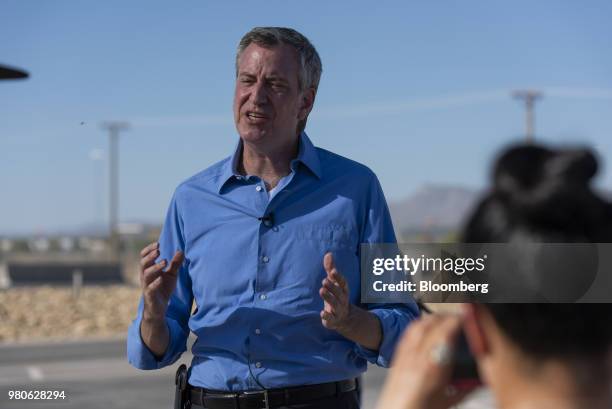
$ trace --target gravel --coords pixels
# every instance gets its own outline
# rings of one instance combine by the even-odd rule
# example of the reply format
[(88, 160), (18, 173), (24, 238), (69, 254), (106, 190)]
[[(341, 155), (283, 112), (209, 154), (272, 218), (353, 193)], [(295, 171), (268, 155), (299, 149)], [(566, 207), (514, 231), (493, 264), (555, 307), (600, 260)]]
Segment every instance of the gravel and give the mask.
[(140, 288), (121, 285), (111, 286), (86, 286), (82, 288), (78, 297), (74, 299), (71, 288), (45, 286), (12, 288), (0, 292), (0, 343), (6, 343), (56, 339), (76, 339), (125, 336), (129, 325), (136, 315), (137, 307), (141, 292)]

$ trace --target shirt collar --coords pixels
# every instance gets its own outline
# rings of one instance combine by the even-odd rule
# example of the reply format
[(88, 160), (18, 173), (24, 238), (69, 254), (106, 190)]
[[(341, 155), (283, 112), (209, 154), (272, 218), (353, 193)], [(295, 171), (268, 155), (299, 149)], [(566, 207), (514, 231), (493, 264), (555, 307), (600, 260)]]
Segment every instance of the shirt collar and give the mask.
[(319, 179), (322, 177), (321, 166), (317, 150), (305, 132), (302, 132), (300, 135), (298, 155), (296, 159), (292, 160), (291, 164), (292, 166), (292, 170), (294, 170), (294, 164), (301, 163), (307, 168)]
[[(297, 157), (291, 161), (291, 170), (296, 172), (298, 163), (301, 163), (315, 175), (319, 180), (321, 177), (321, 167), (319, 157), (316, 149), (304, 131), (299, 135), (299, 145)], [(240, 138), (231, 157), (224, 163), (218, 183), (218, 192), (220, 193), (225, 184), (234, 179), (238, 179), (243, 177), (238, 171), (238, 162), (240, 159), (243, 146), (242, 140)]]

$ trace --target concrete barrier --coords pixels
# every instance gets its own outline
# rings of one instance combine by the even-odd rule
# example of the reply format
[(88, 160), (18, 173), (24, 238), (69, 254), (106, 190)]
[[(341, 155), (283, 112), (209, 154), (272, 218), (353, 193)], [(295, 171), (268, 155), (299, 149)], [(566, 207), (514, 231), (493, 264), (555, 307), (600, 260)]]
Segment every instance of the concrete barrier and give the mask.
[(80, 283), (84, 285), (106, 285), (124, 283), (121, 263), (108, 258), (97, 258), (85, 255), (51, 254), (49, 255), (28, 255), (9, 258), (0, 266), (0, 288), (7, 288), (11, 286), (40, 285), (59, 285), (72, 286), (74, 282), (75, 272), (79, 272)]

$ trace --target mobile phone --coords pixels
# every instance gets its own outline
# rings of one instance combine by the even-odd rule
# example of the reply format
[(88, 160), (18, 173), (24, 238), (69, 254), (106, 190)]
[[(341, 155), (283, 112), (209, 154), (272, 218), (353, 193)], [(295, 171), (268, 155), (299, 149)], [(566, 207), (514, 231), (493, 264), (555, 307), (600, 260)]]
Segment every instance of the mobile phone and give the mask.
[(453, 359), (452, 385), (459, 389), (472, 389), (475, 387), (482, 385), (477, 366), (476, 361), (470, 349), (464, 332), (462, 329), (457, 338), (455, 346), (455, 351)]
[[(471, 389), (483, 385), (478, 372), (476, 361), (471, 351), (464, 331), (461, 329), (457, 337), (452, 365), (453, 369), (451, 380), (452, 385), (456, 388), (462, 390)], [(417, 299), (416, 302), (421, 313), (426, 314), (433, 314), (433, 311), (426, 306), (421, 300)]]

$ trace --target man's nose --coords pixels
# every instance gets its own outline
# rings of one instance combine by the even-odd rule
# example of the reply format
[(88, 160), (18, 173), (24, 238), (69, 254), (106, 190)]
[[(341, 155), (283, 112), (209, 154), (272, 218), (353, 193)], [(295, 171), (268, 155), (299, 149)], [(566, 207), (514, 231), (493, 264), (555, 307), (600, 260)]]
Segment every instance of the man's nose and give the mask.
[(265, 84), (261, 81), (258, 81), (254, 86), (252, 90), (251, 97), (252, 102), (256, 105), (262, 105), (266, 104), (267, 100), (267, 93), (265, 88)]

